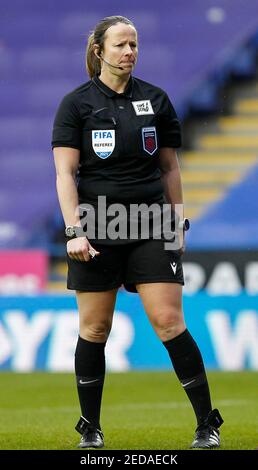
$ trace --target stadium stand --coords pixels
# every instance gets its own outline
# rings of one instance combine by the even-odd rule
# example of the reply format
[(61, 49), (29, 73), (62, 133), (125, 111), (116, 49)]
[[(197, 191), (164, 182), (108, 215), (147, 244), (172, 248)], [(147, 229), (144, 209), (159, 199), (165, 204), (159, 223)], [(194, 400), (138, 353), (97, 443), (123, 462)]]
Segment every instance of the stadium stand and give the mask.
[[(86, 36), (101, 16), (120, 13), (133, 19), (140, 33), (140, 60), (135, 72), (136, 76), (153, 82), (167, 90), (182, 120), (186, 120), (193, 113), (222, 113), (220, 95), (223, 88), (232, 75), (250, 78), (255, 76), (258, 45), (258, 20), (256, 0), (218, 0), (215, 8), (212, 0), (195, 0), (190, 9), (187, 0), (163, 1), (162, 8), (154, 2), (140, 2), (131, 0), (130, 7), (121, 8), (121, 2), (115, 1), (108, 5), (104, 0), (99, 0), (97, 11), (94, 4), (85, 6), (84, 0), (77, 0), (72, 3), (64, 0), (61, 6), (49, 0), (41, 4), (31, 0), (22, 3), (18, 0), (14, 0), (10, 3), (4, 2), (0, 4), (0, 100), (1, 104), (0, 113), (1, 168), (0, 181), (0, 248), (27, 248), (36, 247), (47, 248), (53, 256), (63, 254), (56, 235), (63, 225), (55, 192), (55, 177), (50, 146), (52, 122), (57, 105), (64, 94), (87, 80), (83, 67)], [(239, 229), (243, 212), (239, 210), (237, 218), (232, 207), (239, 207), (242, 191), (255, 191), (255, 164), (258, 153), (258, 142), (255, 132), (258, 116), (256, 87), (255, 95), (236, 101), (236, 108), (231, 115), (220, 118), (210, 134), (205, 133), (184, 156), (183, 171), (187, 209), (196, 222), (189, 236), (189, 247), (207, 246), (207, 226), (211, 246), (218, 244), (218, 233), (223, 246), (222, 230), (232, 230), (237, 222), (238, 235), (235, 239), (236, 246), (250, 245), (251, 232)], [(254, 209), (255, 197), (247, 196), (250, 214)], [(256, 222), (251, 226), (257, 231), (256, 240), (258, 240), (258, 228)], [(218, 203), (214, 205), (215, 198), (220, 198)]]
[[(258, 81), (244, 82), (237, 80), (232, 80), (231, 85), (227, 92), (226, 108), (230, 110), (223, 118), (219, 115), (215, 116), (198, 117), (197, 122), (198, 138), (192, 138), (193, 150), (184, 152), (182, 161), (185, 199), (185, 203), (188, 216), (199, 220), (201, 216), (205, 218), (206, 214), (217, 201), (221, 202), (233, 186), (238, 184), (257, 163), (258, 151), (257, 131), (258, 115), (254, 106), (257, 100)], [(230, 219), (232, 211), (227, 215)], [(247, 103), (249, 107), (244, 109)], [(231, 225), (235, 222), (231, 221)]]

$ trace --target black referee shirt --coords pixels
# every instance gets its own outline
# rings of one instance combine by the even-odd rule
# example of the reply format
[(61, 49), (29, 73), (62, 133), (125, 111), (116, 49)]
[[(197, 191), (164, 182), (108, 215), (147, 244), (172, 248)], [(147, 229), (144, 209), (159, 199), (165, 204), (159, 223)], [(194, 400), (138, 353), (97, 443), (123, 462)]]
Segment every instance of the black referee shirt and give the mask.
[(175, 111), (166, 93), (159, 88), (137, 78), (131, 76), (124, 93), (119, 94), (108, 87), (96, 76), (92, 80), (85, 83), (64, 97), (59, 107), (55, 118), (52, 139), (52, 147), (72, 147), (80, 150), (80, 164), (78, 172), (78, 193), (80, 203), (89, 203), (96, 207), (98, 196), (106, 196), (107, 204), (121, 203), (127, 206), (131, 203), (144, 203), (151, 204), (155, 202), (162, 203), (164, 199), (164, 194), (160, 176), (158, 153), (160, 147), (168, 147), (177, 148), (181, 146), (181, 136), (179, 122)]

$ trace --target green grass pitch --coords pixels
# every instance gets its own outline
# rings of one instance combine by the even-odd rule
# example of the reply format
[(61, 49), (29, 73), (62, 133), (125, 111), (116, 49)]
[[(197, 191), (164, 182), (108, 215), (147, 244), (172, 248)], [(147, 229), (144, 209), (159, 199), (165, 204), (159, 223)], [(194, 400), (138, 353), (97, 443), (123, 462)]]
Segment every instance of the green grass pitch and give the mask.
[[(187, 449), (192, 440), (195, 427), (195, 418), (185, 393), (178, 382), (173, 372), (144, 372), (108, 373), (106, 377), (102, 408), (102, 427), (105, 434), (105, 450), (118, 449), (126, 450), (133, 449), (151, 450), (170, 449)], [(74, 377), (72, 374), (42, 373), (21, 374), (6, 372), (0, 372), (0, 449), (76, 449), (80, 436), (73, 428), (80, 416)], [(235, 450), (254, 449), (258, 447), (258, 372), (209, 372), (208, 374), (213, 400), (213, 406), (219, 408), (225, 422), (221, 428), (222, 442), (221, 449), (231, 449)]]

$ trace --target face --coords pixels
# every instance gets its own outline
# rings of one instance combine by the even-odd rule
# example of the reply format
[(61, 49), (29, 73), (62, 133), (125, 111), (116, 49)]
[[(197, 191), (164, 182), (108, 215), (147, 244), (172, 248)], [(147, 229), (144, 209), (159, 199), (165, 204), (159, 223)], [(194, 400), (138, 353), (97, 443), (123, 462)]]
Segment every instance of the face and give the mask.
[[(102, 51), (102, 55), (106, 61), (114, 65), (121, 66), (123, 70), (112, 68), (112, 73), (116, 73), (120, 75), (124, 73), (131, 73), (136, 63), (138, 53), (137, 42), (137, 32), (133, 26), (121, 23), (115, 25), (110, 27), (105, 33), (104, 50)], [(106, 65), (103, 61), (103, 69)]]

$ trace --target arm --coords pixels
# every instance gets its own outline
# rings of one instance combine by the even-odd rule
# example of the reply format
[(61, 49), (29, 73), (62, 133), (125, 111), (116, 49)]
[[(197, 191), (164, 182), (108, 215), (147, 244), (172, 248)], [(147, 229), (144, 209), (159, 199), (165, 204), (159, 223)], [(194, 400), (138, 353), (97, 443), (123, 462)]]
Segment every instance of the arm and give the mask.
[(183, 195), (181, 179), (180, 170), (176, 150), (172, 148), (167, 147), (165, 148), (161, 148), (159, 152), (159, 158), (161, 174), (161, 178), (163, 185), (166, 198), (168, 203), (172, 204), (173, 210), (175, 204), (183, 204)]
[(76, 225), (80, 226), (80, 222), (79, 215), (75, 216), (76, 209), (79, 203), (77, 189), (75, 179), (79, 163), (80, 152), (78, 149), (62, 147), (53, 148), (56, 171), (56, 184), (58, 197), (64, 220), (66, 226), (71, 225)]
[[(80, 221), (79, 212), (76, 216), (76, 210), (79, 204), (77, 188), (75, 178), (79, 164), (80, 150), (68, 147), (56, 147), (54, 150), (54, 156), (56, 171), (56, 184), (58, 197), (64, 221), (66, 226), (71, 225), (81, 226)], [(89, 249), (93, 249), (86, 237), (80, 237), (67, 241), (67, 251), (70, 258), (82, 261), (89, 261), (90, 257), (88, 253)]]
[[(175, 204), (182, 204), (182, 211), (183, 213), (183, 195), (181, 178), (180, 169), (177, 156), (176, 150), (168, 147), (160, 148), (159, 157), (159, 164), (161, 172), (161, 179), (164, 189), (165, 196), (168, 203), (171, 204), (173, 210), (175, 210)], [(183, 234), (183, 238), (180, 237), (180, 246), (182, 246), (181, 252), (185, 251), (184, 250), (184, 231)], [(184, 213), (177, 215), (182, 217), (179, 218), (184, 219)]]

